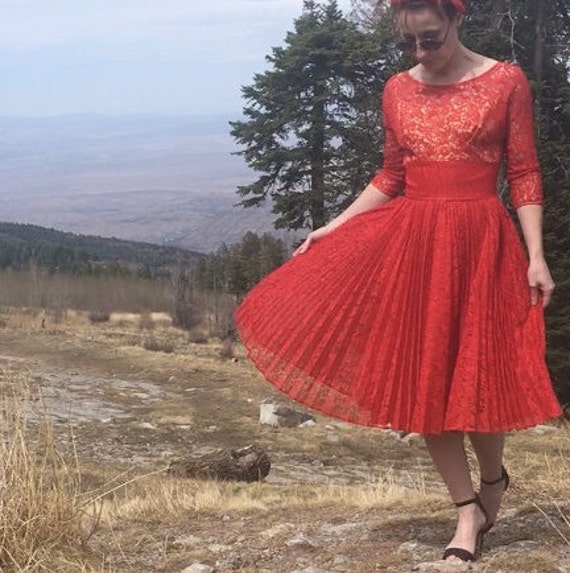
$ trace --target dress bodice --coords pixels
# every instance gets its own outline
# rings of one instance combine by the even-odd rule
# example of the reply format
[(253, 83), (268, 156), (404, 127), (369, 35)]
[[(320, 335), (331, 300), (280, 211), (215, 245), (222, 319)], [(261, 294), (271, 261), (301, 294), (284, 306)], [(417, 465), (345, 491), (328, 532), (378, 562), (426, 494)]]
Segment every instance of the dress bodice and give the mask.
[[(458, 164), (469, 164), (470, 170), (478, 166), (487, 171), (493, 166), (497, 172), (504, 159), (513, 206), (518, 207), (527, 204), (542, 204), (542, 187), (535, 146), (531, 96), (528, 82), (519, 67), (499, 62), (479, 76), (465, 81), (447, 85), (431, 85), (422, 83), (407, 72), (398, 73), (388, 81), (383, 94), (383, 118), (386, 135), (383, 167), (372, 180), (372, 184), (385, 194), (396, 197), (406, 189), (407, 172), (414, 171), (413, 163), (435, 162), (440, 163), (453, 162), (457, 173)], [(456, 184), (461, 186), (461, 177)]]

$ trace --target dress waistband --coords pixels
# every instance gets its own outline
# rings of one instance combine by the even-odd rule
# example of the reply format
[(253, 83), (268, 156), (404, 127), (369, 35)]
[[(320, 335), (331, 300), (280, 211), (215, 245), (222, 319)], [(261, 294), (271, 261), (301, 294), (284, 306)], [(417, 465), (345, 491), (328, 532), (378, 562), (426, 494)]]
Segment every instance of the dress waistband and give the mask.
[(413, 199), (459, 201), (482, 199), (497, 196), (497, 181), (499, 166), (494, 164), (477, 163), (456, 161), (444, 162), (428, 162), (412, 161), (406, 165), (405, 196)]

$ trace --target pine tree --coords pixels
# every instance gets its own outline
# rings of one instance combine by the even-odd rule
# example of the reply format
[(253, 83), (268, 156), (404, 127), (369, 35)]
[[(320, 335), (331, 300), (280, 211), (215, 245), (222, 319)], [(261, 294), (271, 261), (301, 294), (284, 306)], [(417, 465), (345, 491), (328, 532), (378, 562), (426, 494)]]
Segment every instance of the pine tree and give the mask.
[(284, 47), (273, 48), (267, 60), (272, 69), (255, 76), (253, 84), (242, 89), (247, 105), (243, 111), (246, 120), (232, 122), (232, 135), (244, 149), (240, 151), (248, 165), (261, 174), (255, 183), (238, 187), (242, 207), (258, 206), (270, 196), (273, 202), (277, 228), (321, 227), (337, 211), (341, 209), (363, 189), (377, 168), (381, 152), (381, 133), (379, 117), (379, 98), (388, 72), (375, 36), (361, 30), (341, 13), (335, 0), (322, 4), (305, 0), (303, 14), (294, 22), (294, 31), (287, 34)]

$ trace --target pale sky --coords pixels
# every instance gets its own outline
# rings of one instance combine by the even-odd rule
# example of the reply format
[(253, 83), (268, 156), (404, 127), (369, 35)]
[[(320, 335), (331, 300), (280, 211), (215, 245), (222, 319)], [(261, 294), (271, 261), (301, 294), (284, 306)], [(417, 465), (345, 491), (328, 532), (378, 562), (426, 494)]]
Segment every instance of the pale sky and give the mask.
[[(0, 75), (2, 82), (0, 93), (0, 116), (28, 115), (37, 116), (76, 113), (180, 113), (196, 115), (234, 114), (243, 107), (239, 86), (252, 83), (254, 73), (268, 69), (264, 58), (273, 46), (282, 45), (287, 31), (292, 30), (294, 19), (301, 14), (303, 0), (0, 0)], [(347, 13), (350, 8), (350, 0), (338, 0), (339, 7)]]

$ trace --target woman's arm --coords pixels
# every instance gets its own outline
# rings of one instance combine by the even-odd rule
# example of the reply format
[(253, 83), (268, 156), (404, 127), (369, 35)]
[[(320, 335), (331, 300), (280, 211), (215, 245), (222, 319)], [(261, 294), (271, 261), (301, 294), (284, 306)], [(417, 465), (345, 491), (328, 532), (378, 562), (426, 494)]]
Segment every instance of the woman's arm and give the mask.
[(542, 301), (544, 308), (548, 305), (555, 287), (554, 283), (544, 256), (542, 233), (542, 206), (530, 204), (521, 206), (517, 210), (517, 214), (520, 221), (529, 258), (528, 277), (531, 293), (532, 304), (536, 304), (538, 300), (539, 292), (542, 294)]
[(394, 198), (380, 191), (371, 183), (370, 183), (358, 197), (354, 201), (349, 207), (334, 219), (329, 222), (326, 226), (329, 230), (333, 230), (341, 225), (350, 218), (360, 213), (371, 210), (387, 202)]
[(536, 305), (541, 292), (543, 306), (548, 306), (555, 286), (544, 256), (542, 229), (542, 215), (543, 191), (535, 144), (531, 93), (527, 79), (519, 68), (513, 68), (516, 73), (514, 87), (510, 97), (507, 121), (507, 177), (509, 181), (512, 201), (520, 221), (529, 258), (528, 276), (532, 303)]
[(352, 204), (334, 219), (330, 221), (327, 225), (309, 233), (302, 244), (293, 252), (293, 256), (302, 254), (308, 250), (312, 243), (322, 238), (341, 225), (350, 218), (360, 213), (365, 212), (383, 204), (393, 198), (378, 190), (371, 182), (358, 197), (354, 200)]

